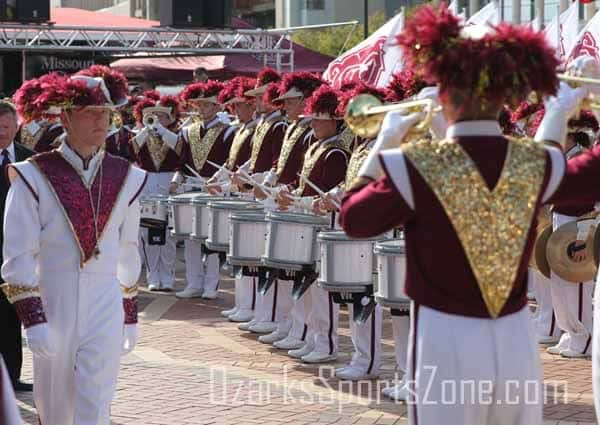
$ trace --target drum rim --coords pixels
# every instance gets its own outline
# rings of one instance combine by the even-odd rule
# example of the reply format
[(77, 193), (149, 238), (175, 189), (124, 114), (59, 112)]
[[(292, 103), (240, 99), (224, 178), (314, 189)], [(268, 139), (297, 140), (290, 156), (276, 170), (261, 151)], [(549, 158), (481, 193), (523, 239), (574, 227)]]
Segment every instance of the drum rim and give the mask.
[[(382, 239), (376, 238), (353, 238), (349, 236), (342, 230), (326, 230), (318, 233), (317, 237), (318, 241), (330, 242), (349, 243), (368, 243), (375, 244)], [(334, 234), (343, 234), (346, 238), (342, 239), (338, 239), (333, 237)]]
[(405, 309), (410, 309), (410, 305), (412, 301), (409, 299), (405, 300), (407, 301), (398, 302), (392, 301), (387, 301), (390, 299), (377, 295), (378, 291), (374, 293), (374, 298), (377, 303), (383, 306), (402, 310)]
[[(374, 248), (374, 253), (378, 255), (383, 255), (406, 254), (406, 245), (403, 239), (395, 238), (390, 239), (382, 240), (375, 243)], [(389, 245), (390, 244), (386, 244), (390, 242), (394, 242), (396, 241), (400, 241), (404, 242), (401, 246), (403, 248), (398, 249)]]
[(224, 252), (228, 252), (229, 250), (229, 243), (225, 244), (221, 244), (217, 242), (213, 242), (207, 237), (204, 242), (207, 248), (216, 251)]
[[(266, 214), (267, 221), (279, 223), (302, 224), (311, 225), (311, 227), (320, 227), (329, 225), (329, 218), (326, 216), (320, 216), (312, 214), (296, 213), (285, 212), (275, 211), (268, 211)], [(296, 217), (300, 220), (286, 220), (285, 217), (286, 216)]]
[[(242, 211), (247, 210), (251, 211), (256, 210), (261, 210), (264, 208), (259, 203), (250, 201), (209, 201), (207, 204), (207, 208), (210, 209), (228, 210), (237, 211)], [(240, 208), (231, 208), (232, 205), (244, 206)], [(257, 208), (245, 208), (251, 205)]]
[[(238, 211), (230, 214), (230, 220), (232, 221), (236, 220), (237, 221), (253, 222), (260, 223), (267, 223), (266, 217), (266, 213), (258, 211), (246, 211), (244, 212)], [(262, 217), (262, 220), (249, 220), (254, 217)]]
[(323, 288), (330, 292), (340, 292), (359, 293), (368, 291), (369, 287), (373, 287), (373, 283), (368, 284), (364, 283), (359, 283), (351, 285), (343, 284), (339, 282), (330, 283), (329, 281), (324, 281), (318, 278), (317, 283)]

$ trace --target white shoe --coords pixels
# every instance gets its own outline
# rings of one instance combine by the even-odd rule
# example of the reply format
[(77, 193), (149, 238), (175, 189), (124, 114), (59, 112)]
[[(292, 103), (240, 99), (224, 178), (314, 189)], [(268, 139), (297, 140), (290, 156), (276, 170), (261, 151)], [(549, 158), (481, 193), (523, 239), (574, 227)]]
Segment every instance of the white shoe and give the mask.
[(352, 381), (370, 380), (378, 377), (378, 373), (368, 373), (356, 367), (351, 366), (336, 370), (335, 375), (338, 379)]
[(300, 358), (303, 362), (312, 364), (329, 362), (337, 359), (337, 354), (333, 354), (321, 353), (314, 351)]
[(269, 334), (275, 331), (277, 327), (277, 324), (273, 322), (259, 322), (254, 325), (249, 327), (249, 330), (254, 333), (263, 334)]
[(151, 291), (160, 291), (160, 283), (155, 283), (153, 282), (148, 284), (148, 290)]
[(182, 291), (178, 292), (174, 295), (178, 298), (186, 299), (189, 298), (197, 298), (201, 297), (203, 292), (202, 289), (190, 288), (186, 288)]
[(408, 389), (402, 380), (401, 383), (395, 386), (385, 388), (381, 391), (383, 396), (392, 400), (399, 401), (406, 401), (408, 398)]
[(571, 349), (561, 350), (560, 353), (561, 357), (570, 358), (583, 358), (590, 357), (590, 354), (582, 354), (581, 352), (575, 351)]
[(543, 345), (547, 345), (556, 344), (559, 342), (559, 338), (558, 337), (548, 336), (538, 336), (537, 339), (537, 343)]
[(305, 345), (304, 341), (301, 340), (291, 336), (287, 336), (287, 337), (279, 341), (274, 342), (273, 346), (279, 349), (286, 350), (293, 350), (301, 348)]
[(212, 290), (214, 291), (204, 291), (204, 292), (201, 297), (202, 299), (213, 300), (217, 298), (218, 292), (217, 290)]
[(564, 352), (564, 348), (559, 344), (561, 343), (548, 347), (545, 351), (549, 354), (556, 355), (560, 355), (563, 350)]
[(257, 322), (256, 323), (253, 319), (249, 321), (248, 322), (242, 323), (238, 326), (238, 329), (245, 331), (249, 331), (250, 326), (252, 326), (256, 324)]
[(236, 313), (240, 309), (236, 306), (230, 309), (221, 311), (221, 316), (224, 317), (228, 318), (230, 316)]
[(304, 356), (310, 354), (314, 349), (313, 345), (305, 344), (300, 348), (293, 350), (288, 351), (288, 355), (293, 358), (300, 359)]
[(335, 369), (335, 375), (336, 377), (339, 373), (343, 373), (346, 370), (352, 367), (352, 366), (348, 364), (342, 367), (338, 368)]
[(238, 323), (246, 322), (250, 322), (253, 320), (254, 314), (252, 310), (237, 309), (239, 310), (235, 313), (229, 316), (228, 319), (233, 322), (240, 322)]
[(174, 282), (171, 282), (167, 284), (163, 283), (161, 283), (160, 287), (160, 291), (168, 292), (172, 292), (173, 290)]
[(259, 342), (267, 344), (273, 344), (274, 342), (282, 340), (286, 338), (286, 333), (282, 332), (276, 330), (276, 331), (266, 335), (261, 335), (258, 339)]

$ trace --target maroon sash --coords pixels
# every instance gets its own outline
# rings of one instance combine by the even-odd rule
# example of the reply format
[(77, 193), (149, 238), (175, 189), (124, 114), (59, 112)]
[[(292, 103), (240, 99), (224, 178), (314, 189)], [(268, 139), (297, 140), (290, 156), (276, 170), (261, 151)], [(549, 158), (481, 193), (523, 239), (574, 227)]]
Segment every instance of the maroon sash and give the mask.
[(82, 267), (93, 255), (99, 241), (96, 237), (93, 208), (97, 208), (100, 180), (100, 175), (102, 174), (102, 189), (100, 207), (97, 213), (97, 223), (98, 237), (101, 238), (129, 171), (129, 162), (106, 153), (102, 161), (102, 173), (98, 170), (91, 187), (91, 196), (81, 177), (73, 166), (57, 150), (33, 156), (32, 161), (47, 179), (69, 223), (76, 241), (80, 249)]

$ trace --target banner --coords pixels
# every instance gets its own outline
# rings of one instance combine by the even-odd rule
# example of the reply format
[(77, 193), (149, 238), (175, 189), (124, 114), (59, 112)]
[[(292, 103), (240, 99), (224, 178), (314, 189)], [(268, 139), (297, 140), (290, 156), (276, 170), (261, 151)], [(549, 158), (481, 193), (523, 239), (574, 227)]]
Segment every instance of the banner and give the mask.
[(579, 30), (579, 3), (575, 0), (568, 9), (552, 20), (547, 26), (544, 31), (549, 44), (556, 48), (558, 58), (564, 61), (568, 58), (577, 42)]
[(578, 35), (577, 40), (571, 52), (568, 56), (569, 60), (573, 59), (580, 56), (587, 55), (594, 57), (600, 61), (600, 11), (595, 14), (595, 15), (587, 24)]
[(401, 51), (400, 47), (396, 45), (396, 36), (402, 31), (404, 23), (404, 15), (402, 11), (369, 37), (331, 62), (323, 74), (323, 79), (329, 82), (333, 87), (338, 88), (344, 83), (361, 81), (379, 87), (386, 87), (394, 72), (398, 71), (402, 68)]

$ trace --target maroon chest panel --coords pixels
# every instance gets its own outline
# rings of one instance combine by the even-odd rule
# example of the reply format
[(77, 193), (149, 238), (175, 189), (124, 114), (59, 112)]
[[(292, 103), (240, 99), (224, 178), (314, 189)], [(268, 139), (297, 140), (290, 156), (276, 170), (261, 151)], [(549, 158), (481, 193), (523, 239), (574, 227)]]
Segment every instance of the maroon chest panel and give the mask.
[(251, 172), (256, 173), (268, 171), (275, 167), (280, 153), (285, 134), (286, 126), (278, 123), (272, 126), (267, 133), (263, 141), (255, 164)]
[[(408, 159), (406, 162), (414, 198), (415, 214), (404, 226), (407, 268), (406, 292), (415, 302), (447, 313), (478, 317), (490, 317), (481, 295), (480, 290), (458, 237), (442, 206), (433, 192)], [(457, 140), (473, 160), (489, 188), (493, 188), (501, 173), (506, 153), (507, 141), (501, 137), (487, 138), (464, 137)], [(536, 220), (534, 217), (513, 290), (501, 314), (504, 315), (518, 311), (526, 304), (528, 263), (536, 234)], [(542, 188), (547, 188), (551, 160), (547, 159), (546, 174)]]
[(48, 153), (37, 155), (32, 158), (33, 162), (46, 178), (63, 210), (73, 232), (74, 237), (81, 251), (81, 264), (84, 265), (93, 255), (99, 241), (96, 237), (96, 231), (94, 221), (94, 209), (98, 204), (98, 198), (100, 194), (100, 207), (97, 213), (97, 227), (98, 235), (100, 239), (110, 218), (129, 171), (129, 164), (123, 160), (110, 155), (105, 155), (89, 191), (78, 173), (68, 161), (56, 150)]
[[(184, 143), (183, 152), (184, 163), (195, 170), (203, 177), (210, 178), (216, 173), (217, 169), (208, 163), (208, 160), (216, 164), (222, 165), (227, 161), (231, 145), (235, 132), (230, 132), (226, 140), (224, 137), (228, 129), (224, 129), (218, 136), (211, 149), (201, 170), (197, 170), (194, 162), (191, 147), (189, 143)], [(185, 174), (189, 175), (191, 174), (188, 168), (184, 167), (182, 170)], [(201, 136), (204, 137), (204, 131)]]
[(237, 170), (237, 168), (245, 163), (249, 160), (251, 156), (251, 152), (252, 142), (253, 133), (251, 133), (244, 141), (237, 154), (235, 164), (233, 164), (233, 170)]
[(132, 155), (130, 151), (130, 139), (134, 134), (122, 127), (118, 132), (114, 133), (107, 138), (105, 144), (105, 150), (112, 155), (125, 159), (128, 161), (132, 161)]
[[(181, 157), (176, 152), (171, 149), (170, 148), (165, 158), (161, 164), (159, 170), (156, 170), (150, 154), (147, 147), (147, 144), (144, 144), (135, 157), (135, 162), (138, 167), (149, 172), (175, 172), (180, 167), (181, 161)], [(129, 143), (135, 143), (133, 140)]]
[[(317, 161), (310, 173), (308, 178), (318, 187), (325, 192), (329, 191), (338, 185), (344, 180), (347, 168), (347, 158), (340, 150), (339, 146), (334, 146), (325, 151)], [(318, 194), (309, 185), (305, 185), (303, 191), (300, 196), (317, 196)], [(338, 152), (331, 152), (338, 149)]]

